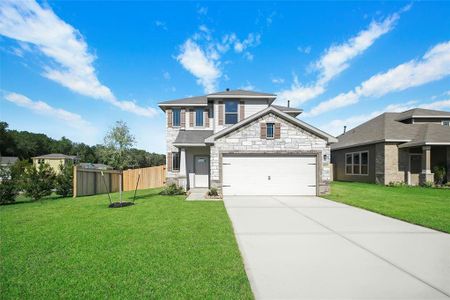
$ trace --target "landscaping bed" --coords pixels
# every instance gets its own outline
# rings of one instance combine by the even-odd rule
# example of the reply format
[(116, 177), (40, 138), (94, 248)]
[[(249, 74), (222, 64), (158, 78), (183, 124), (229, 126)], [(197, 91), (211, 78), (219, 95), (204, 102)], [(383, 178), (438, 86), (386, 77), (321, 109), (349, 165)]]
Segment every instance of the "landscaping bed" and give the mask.
[(335, 201), (362, 208), (419, 225), (450, 233), (450, 189), (443, 189), (405, 186), (391, 187), (373, 184), (350, 182), (331, 182), (331, 193), (322, 197)]
[[(159, 196), (160, 189), (138, 191), (135, 205), (122, 209), (109, 209), (108, 195), (104, 195), (76, 198), (45, 199), (34, 202), (0, 206), (0, 293), (4, 299), (18, 298), (25, 299), (77, 298), (120, 298), (125, 299), (148, 298), (193, 298), (246, 299), (253, 298), (230, 222), (222, 202), (185, 202), (183, 196)], [(133, 192), (124, 193), (124, 201), (132, 201)]]

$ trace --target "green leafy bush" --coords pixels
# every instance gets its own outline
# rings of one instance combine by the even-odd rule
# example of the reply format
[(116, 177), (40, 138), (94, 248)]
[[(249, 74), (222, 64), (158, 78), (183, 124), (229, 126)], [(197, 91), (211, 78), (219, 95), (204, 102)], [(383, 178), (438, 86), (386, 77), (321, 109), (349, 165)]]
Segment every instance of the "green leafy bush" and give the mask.
[(0, 204), (13, 203), (19, 192), (19, 189), (17, 183), (15, 179), (12, 175), (10, 169), (6, 168), (0, 168)]
[(54, 172), (48, 164), (40, 164), (37, 168), (33, 166), (29, 166), (25, 169), (24, 182), (24, 187), (26, 195), (30, 197), (34, 200), (38, 200), (42, 198), (51, 194), (53, 187), (54, 189), (55, 176)]
[(212, 187), (208, 192), (208, 196), (216, 197), (219, 196), (218, 189), (214, 187)]
[(386, 186), (391, 187), (401, 187), (407, 185), (404, 182), (400, 181), (392, 181)]
[(166, 186), (163, 191), (160, 192), (161, 195), (185, 195), (185, 191), (184, 191), (183, 187), (176, 185), (178, 184), (173, 183), (172, 184), (166, 185)]
[(71, 163), (67, 163), (67, 164), (63, 166), (61, 164), (60, 168), (60, 172), (56, 177), (55, 183), (56, 193), (64, 197), (71, 196), (73, 193), (73, 164)]
[(435, 184), (442, 185), (446, 176), (446, 170), (445, 166), (436, 166), (433, 168), (434, 178), (435, 181), (437, 183)]
[(434, 182), (430, 181), (427, 181), (423, 183), (422, 182), (421, 186), (426, 188), (430, 188), (434, 187)]

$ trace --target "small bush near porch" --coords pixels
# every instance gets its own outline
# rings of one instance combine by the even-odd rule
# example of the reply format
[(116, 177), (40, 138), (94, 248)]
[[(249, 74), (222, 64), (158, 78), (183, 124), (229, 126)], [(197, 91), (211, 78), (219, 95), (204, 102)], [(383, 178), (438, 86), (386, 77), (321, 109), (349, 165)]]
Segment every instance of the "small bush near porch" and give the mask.
[(388, 187), (380, 185), (350, 182), (332, 182), (331, 187), (331, 194), (324, 196), (326, 198), (335, 201), (362, 208), (388, 216), (416, 224), (445, 232), (450, 233), (450, 189), (440, 189), (402, 186), (396, 187)]
[[(37, 202), (24, 202), (0, 207), (0, 294), (3, 299), (103, 298), (130, 299), (162, 298), (166, 299), (193, 298), (207, 298), (230, 299), (253, 298), (230, 222), (222, 202), (185, 202), (183, 196), (159, 196), (160, 189), (138, 190), (136, 205), (123, 208), (110, 209), (107, 194), (78, 198), (43, 199)], [(133, 192), (124, 193), (126, 202), (132, 200)], [(119, 197), (113, 194), (113, 201)]]

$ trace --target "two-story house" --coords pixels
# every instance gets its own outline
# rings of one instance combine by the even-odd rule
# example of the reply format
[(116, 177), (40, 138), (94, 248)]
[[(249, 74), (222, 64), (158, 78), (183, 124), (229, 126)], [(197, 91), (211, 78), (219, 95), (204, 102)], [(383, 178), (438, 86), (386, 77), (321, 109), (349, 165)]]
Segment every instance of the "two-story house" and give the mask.
[(447, 168), (447, 181), (450, 181), (450, 112), (416, 108), (399, 113), (388, 112), (380, 115), (339, 136), (338, 143), (332, 144), (332, 159), (335, 172), (334, 180), (367, 182), (385, 184), (392, 182), (403, 182), (411, 185), (415, 185), (434, 180), (433, 170), (437, 166)]
[(159, 103), (159, 107), (165, 112), (167, 124), (167, 181), (176, 183), (187, 189), (217, 187), (225, 195), (316, 195), (325, 193), (329, 190), (330, 168), (330, 144), (337, 141), (334, 137), (296, 118), (303, 111), (295, 108), (272, 105), (277, 96), (273, 94), (241, 90), (228, 90), (201, 96), (167, 101)]

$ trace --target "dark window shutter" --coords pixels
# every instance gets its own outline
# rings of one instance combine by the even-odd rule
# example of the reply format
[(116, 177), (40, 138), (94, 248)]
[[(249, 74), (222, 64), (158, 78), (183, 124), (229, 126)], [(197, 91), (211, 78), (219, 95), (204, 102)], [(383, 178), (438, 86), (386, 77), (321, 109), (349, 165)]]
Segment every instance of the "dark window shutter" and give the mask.
[(260, 123), (260, 138), (262, 139), (266, 139), (267, 137), (267, 127), (266, 123)]
[(245, 117), (245, 103), (244, 101), (240, 101), (239, 119), (239, 121), (243, 120)]
[(204, 125), (205, 127), (209, 127), (209, 118), (208, 109), (207, 107), (204, 111)]
[(281, 131), (281, 124), (279, 123), (275, 123), (275, 128), (274, 139), (280, 139)]
[(218, 102), (219, 108), (218, 125), (223, 125), (224, 123), (224, 108), (223, 101), (220, 101)]
[(186, 111), (185, 109), (181, 109), (181, 119), (180, 123), (181, 127), (186, 127)]
[(172, 115), (172, 111), (171, 109), (167, 109), (166, 111), (167, 115), (167, 127), (170, 128), (172, 127), (172, 120), (173, 116)]
[(191, 109), (189, 111), (189, 125), (190, 127), (194, 127), (194, 111), (195, 110)]
[(172, 154), (173, 153), (169, 152), (167, 154), (167, 169), (170, 171), (172, 171)]

